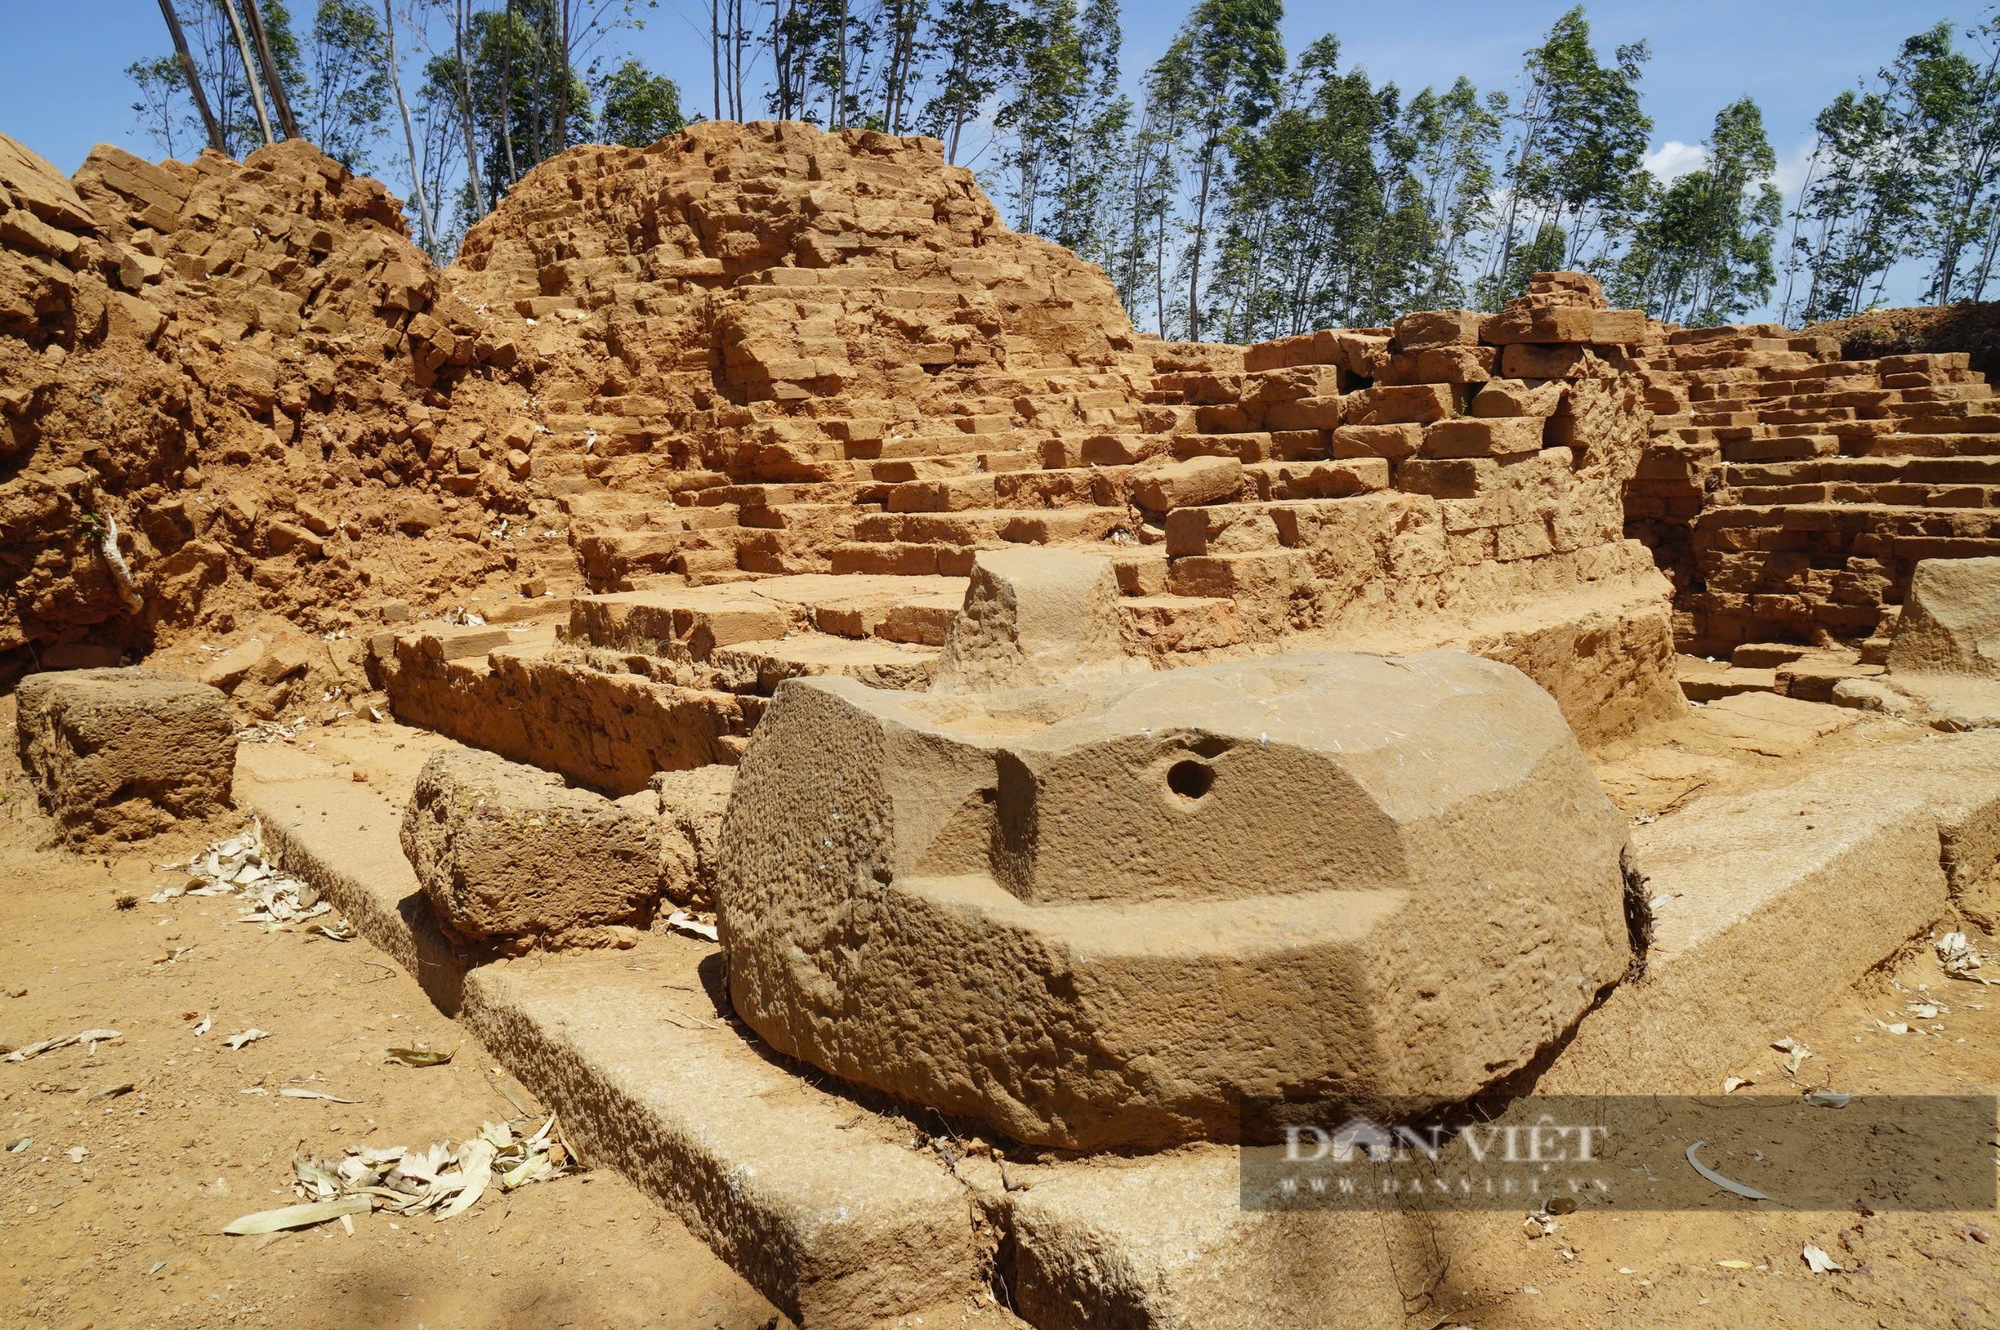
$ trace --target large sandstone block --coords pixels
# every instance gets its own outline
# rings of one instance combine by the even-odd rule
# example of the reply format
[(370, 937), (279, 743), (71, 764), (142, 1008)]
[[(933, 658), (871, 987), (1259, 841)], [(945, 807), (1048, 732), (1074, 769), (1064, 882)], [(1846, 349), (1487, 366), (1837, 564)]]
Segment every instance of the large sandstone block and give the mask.
[(940, 691), (979, 691), (1040, 685), (1087, 675), (1123, 672), (1139, 666), (1124, 655), (1117, 610), (1120, 593), (1113, 561), (1100, 555), (1024, 545), (1013, 549), (980, 551), (976, 554), (962, 610), (948, 631), (943, 661), (934, 687)]
[(218, 690), (179, 676), (133, 669), (95, 669), (30, 675), (17, 686), (17, 741), (20, 758), (45, 811), (56, 821), (62, 840), (73, 845), (140, 839), (165, 829), (181, 818), (205, 818), (230, 808), (236, 743), (227, 699)]
[(645, 925), (661, 895), (661, 856), (659, 823), (598, 794), (566, 787), (559, 775), (471, 749), (434, 751), (421, 771), (403, 822), (400, 839), (425, 893), (446, 929), (464, 940), (511, 949), (599, 940), (606, 925)]
[(1926, 559), (1916, 565), (1908, 594), (1893, 633), (1887, 661), (1892, 673), (1945, 673), (2000, 678), (2000, 558)]
[(1453, 653), (1390, 657), (1313, 653), (975, 698), (875, 691), (840, 679), (792, 680), (782, 687), (744, 755), (723, 831), (719, 912), (735, 1008), (774, 1047), (838, 1075), (944, 1111), (979, 1118), (1017, 1140), (1070, 1148), (1146, 1147), (1267, 1130), (1238, 1120), (1243, 1096), (1468, 1096), (1533, 1060), (1629, 966), (1620, 858), (1626, 832), (1550, 697), (1512, 668)]

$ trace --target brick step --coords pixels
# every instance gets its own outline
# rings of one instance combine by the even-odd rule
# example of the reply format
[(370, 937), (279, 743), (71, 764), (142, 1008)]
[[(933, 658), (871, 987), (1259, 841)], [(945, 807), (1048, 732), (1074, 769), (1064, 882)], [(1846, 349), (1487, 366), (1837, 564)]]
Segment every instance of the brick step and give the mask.
[(1121, 635), (1129, 647), (1175, 653), (1231, 647), (1243, 639), (1234, 601), (1227, 598), (1159, 594), (1121, 597), (1118, 607)]
[[(720, 650), (753, 645), (768, 654), (768, 643), (805, 635), (939, 647), (964, 600), (965, 581), (949, 578), (806, 575), (757, 579), (724, 586), (660, 588), (580, 598), (571, 606), (569, 636), (575, 643), (672, 662), (698, 664), (712, 661)], [(824, 645), (807, 652), (824, 654)]]
[(1853, 452), (1866, 457), (1928, 457), (1937, 458), (2000, 455), (2000, 428), (1990, 432), (1903, 432), (1880, 435), (1863, 441)]
[[(1747, 528), (1751, 531), (1778, 531), (1829, 536), (1872, 537), (1880, 541), (1926, 540), (1967, 541), (1985, 544), (2000, 543), (2000, 511), (1971, 509), (1930, 510), (1896, 505), (1870, 504), (1801, 504), (1797, 505), (1742, 505), (1708, 508), (1693, 525), (1698, 539), (1716, 539), (1722, 530)], [(1732, 537), (1735, 549), (1753, 548)]]
[(1264, 501), (1284, 501), (1339, 498), (1389, 488), (1390, 466), (1385, 458), (1361, 458), (1340, 460), (1292, 462), (1263, 462), (1246, 465), (1242, 470), (1257, 499)]
[(1079, 437), (1071, 436), (1045, 440), (1041, 445), (1039, 458), (1042, 469), (1055, 470), (1081, 467), (1127, 465), (1173, 452), (1173, 441), (1170, 435), (1151, 433), (1107, 433)]
[(739, 508), (730, 505), (674, 507), (669, 504), (650, 508), (638, 507), (572, 515), (571, 530), (580, 538), (586, 536), (610, 536), (629, 533), (710, 531), (738, 525)]
[(736, 528), (725, 527), (693, 532), (648, 531), (599, 533), (582, 537), (575, 544), (587, 584), (598, 591), (623, 588), (634, 575), (668, 573), (687, 574), (737, 571)]
[(1817, 483), (1746, 486), (1716, 491), (1711, 500), (1718, 505), (1791, 506), (1862, 504), (1975, 509), (1996, 507), (2000, 486), (1974, 485), (1944, 486), (1904, 483)]
[(1695, 657), (1681, 656), (1676, 661), (1676, 675), (1683, 693), (1690, 702), (1703, 703), (1749, 692), (1778, 692), (1777, 671), (1772, 668), (1746, 668)]
[(947, 545), (967, 550), (1004, 544), (1047, 544), (1104, 540), (1114, 531), (1131, 528), (1132, 518), (1123, 507), (1074, 507), (1050, 509), (988, 509), (951, 512), (897, 512), (865, 516), (854, 525), (853, 541), (874, 544)]
[(1022, 451), (973, 452), (922, 457), (857, 461), (850, 463), (857, 477), (878, 485), (890, 485), (919, 480), (934, 480), (988, 473), (1012, 472), (1036, 467), (1037, 455)]
[(1280, 461), (1326, 460), (1331, 457), (1331, 432), (1326, 430), (1301, 430), (1226, 434), (1177, 434), (1172, 437), (1172, 454), (1182, 460), (1200, 456), (1233, 457), (1246, 464)]
[(852, 522), (874, 510), (875, 505), (850, 501), (844, 502), (818, 503), (788, 503), (742, 508), (737, 524), (745, 529), (813, 532), (830, 530)]
[(1019, 452), (1039, 457), (1042, 432), (1010, 430), (999, 434), (980, 435), (967, 433), (929, 434), (882, 440), (878, 443), (849, 445), (844, 455), (852, 460), (908, 459), (994, 452)]
[(1720, 445), (1722, 459), (1732, 463), (1780, 462), (1838, 455), (1841, 442), (1832, 435), (1818, 434), (1722, 441)]
[(848, 542), (837, 546), (830, 552), (829, 561), (835, 575), (866, 574), (871, 575), (968, 577), (972, 568), (973, 550), (963, 546), (905, 542), (886, 543)]
[(733, 484), (700, 490), (692, 496), (691, 507), (732, 507), (746, 510), (783, 504), (839, 502), (855, 493), (852, 482), (826, 481), (822, 482), (768, 482)]
[(1904, 423), (1904, 432), (1911, 434), (2000, 434), (2000, 415), (1986, 414), (1918, 416), (1912, 416)]
[(1908, 483), (1937, 485), (2000, 484), (2000, 454), (1957, 457), (1904, 457), (1840, 456), (1767, 464), (1727, 464), (1719, 483), (1731, 487), (1829, 482), (1838, 483)]

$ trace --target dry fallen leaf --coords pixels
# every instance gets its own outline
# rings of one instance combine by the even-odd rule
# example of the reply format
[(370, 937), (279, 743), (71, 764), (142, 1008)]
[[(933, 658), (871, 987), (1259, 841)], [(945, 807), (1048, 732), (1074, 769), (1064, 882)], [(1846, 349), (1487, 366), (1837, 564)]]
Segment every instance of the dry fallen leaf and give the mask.
[(407, 1065), (417, 1067), (439, 1066), (449, 1063), (458, 1049), (442, 1052), (430, 1050), (392, 1047), (386, 1051), (389, 1058)]
[(719, 940), (719, 933), (715, 924), (704, 921), (684, 910), (675, 910), (669, 916), (667, 922), (669, 926), (677, 931), (713, 942)]
[(95, 1053), (97, 1043), (123, 1038), (119, 1031), (104, 1029), (89, 1029), (72, 1036), (63, 1036), (37, 1042), (16, 1049), (6, 1054), (5, 1060), (11, 1062), (22, 1062), (43, 1054), (78, 1044), (84, 1044), (88, 1053)]
[(372, 1200), (366, 1195), (350, 1195), (331, 1200), (279, 1208), (255, 1213), (238, 1219), (225, 1227), (222, 1233), (236, 1236), (262, 1234), (316, 1225), (349, 1215), (367, 1212), (372, 1206)]
[(223, 1042), (232, 1050), (239, 1050), (250, 1043), (258, 1041), (269, 1037), (269, 1032), (254, 1027), (227, 1038)]
[(1808, 1243), (1802, 1248), (1802, 1257), (1812, 1273), (1844, 1272), (1844, 1266), (1833, 1260), (1829, 1254), (1818, 1246)]

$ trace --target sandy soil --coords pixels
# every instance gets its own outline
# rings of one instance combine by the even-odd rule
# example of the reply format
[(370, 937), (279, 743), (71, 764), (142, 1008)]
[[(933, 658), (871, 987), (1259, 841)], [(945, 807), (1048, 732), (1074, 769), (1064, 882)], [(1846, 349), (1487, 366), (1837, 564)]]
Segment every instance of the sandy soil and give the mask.
[[(468, 1134), (538, 1105), (480, 1046), (433, 1009), (412, 981), (363, 940), (341, 944), (234, 922), (241, 907), (224, 896), (151, 904), (143, 898), (173, 879), (154, 867), (200, 845), (199, 833), (111, 860), (38, 849), (47, 829), (13, 761), (11, 714), (0, 731), (0, 1044), (12, 1046), (95, 1027), (123, 1032), (91, 1054), (77, 1046), (0, 1068), (0, 1145), (33, 1144), (0, 1154), (0, 1324), (73, 1330), (146, 1325), (334, 1327), (656, 1327), (750, 1330), (781, 1324), (774, 1310), (675, 1220), (611, 1171), (591, 1171), (490, 1196), (457, 1220), (358, 1215), (351, 1237), (337, 1224), (271, 1238), (224, 1238), (221, 1227), (248, 1212), (292, 1203), (290, 1161), (295, 1150), (332, 1158), (352, 1143), (423, 1145)], [(449, 1065), (418, 1070), (387, 1061), (391, 1045), (459, 1050)], [(254, 1026), (271, 1035), (231, 1053), (222, 1038)], [(283, 1087), (319, 1090), (357, 1104), (281, 1097)], [(192, 1032), (203, 1015), (214, 1022), (204, 1037)]]
[[(1944, 1327), (1965, 1330), (2000, 1325), (2000, 1217), (1990, 1213), (1758, 1213), (1759, 1206), (1745, 1201), (1742, 1213), (1624, 1214), (1588, 1209), (1560, 1219), (1556, 1233), (1530, 1240), (1516, 1214), (1455, 1217), (1446, 1230), (1456, 1255), (1435, 1309), (1416, 1324), (1502, 1328), (1585, 1327)], [(2000, 989), (1949, 979), (1928, 948), (1873, 976), (1846, 999), (1800, 1029), (1770, 1030), (1770, 1038), (1796, 1037), (1816, 1053), (1793, 1078), (1775, 1049), (1737, 1071), (1755, 1084), (1737, 1093), (1777, 1095), (1820, 1085), (1852, 1093), (1993, 1094), (2000, 1083)], [(1847, 1268), (1841, 1273), (1813, 1274), (1801, 1255), (1810, 1242)], [(1919, 998), (1942, 1005), (1937, 1020), (1917, 1022), (1908, 1005)], [(1888, 1034), (1877, 1024), (1910, 1024), (1907, 1035)], [(1749, 1262), (1748, 1270), (1723, 1266), (1724, 1261)]]
[[(351, 1238), (336, 1225), (270, 1239), (221, 1237), (220, 1227), (243, 1213), (291, 1202), (289, 1161), (295, 1148), (330, 1156), (350, 1142), (422, 1144), (463, 1135), (534, 1101), (367, 942), (332, 943), (240, 924), (229, 898), (143, 900), (173, 876), (156, 870), (224, 828), (209, 828), (111, 860), (40, 849), (46, 829), (12, 760), (10, 715), (0, 719), (0, 1045), (106, 1026), (125, 1035), (90, 1054), (74, 1047), (0, 1069), (0, 1146), (31, 1136), (34, 1145), (0, 1156), (0, 1325), (67, 1327), (125, 1325), (764, 1327), (784, 1322), (673, 1218), (610, 1172), (588, 1172), (490, 1199), (454, 1222), (361, 1215)], [(1636, 1326), (1985, 1327), (2000, 1325), (2000, 1217), (1990, 1214), (1739, 1213), (1653, 1215), (1589, 1211), (1561, 1218), (1556, 1233), (1531, 1240), (1514, 1213), (1444, 1219), (1439, 1236), (1454, 1253), (1444, 1286), (1412, 1325), (1506, 1327)], [(1929, 950), (1916, 948), (1804, 1028), (1761, 1032), (1801, 1039), (1817, 1054), (1792, 1078), (1775, 1050), (1738, 1070), (1763, 1094), (1823, 1085), (1851, 1092), (1994, 1092), (2000, 1085), (2000, 991), (1947, 978)], [(1876, 744), (1913, 741), (1908, 727), (1850, 726), (1807, 743), (1706, 709), (1598, 760), (1599, 773), (1633, 814), (1786, 778)], [(405, 730), (354, 723), (314, 732), (314, 750), (388, 786), (406, 783), (428, 744)], [(460, 1049), (448, 1067), (415, 1070), (384, 1061), (391, 1044)], [(1812, 1242), (1848, 1268), (1839, 1274), (1811, 1274), (1800, 1254)], [(255, 1025), (272, 1036), (231, 1054), (219, 1038)], [(279, 1096), (288, 1085), (359, 1100), (354, 1106)], [(1920, 998), (1943, 1004), (1937, 1019), (1916, 1022), (1908, 1006)], [(92, 1096), (128, 1081), (133, 1091), (104, 1100)], [(206, 1037), (191, 1033), (202, 1014), (215, 1022)]]

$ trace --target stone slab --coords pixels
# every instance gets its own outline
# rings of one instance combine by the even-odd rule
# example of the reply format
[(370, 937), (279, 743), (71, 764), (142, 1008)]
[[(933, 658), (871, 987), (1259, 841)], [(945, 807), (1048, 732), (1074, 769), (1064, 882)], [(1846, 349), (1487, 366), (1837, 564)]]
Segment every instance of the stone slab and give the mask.
[(308, 755), (276, 747), (245, 747), (237, 770), (242, 803), (260, 817), (281, 864), (313, 885), (369, 939), (415, 975), (441, 1009), (466, 1023), (531, 1091), (558, 1112), (585, 1160), (613, 1165), (665, 1206), (806, 1330), (868, 1326), (975, 1298), (984, 1287), (992, 1242), (967, 1191), (931, 1158), (888, 1136), (875, 1115), (849, 1100), (817, 1089), (761, 1048), (722, 1013), (711, 991), (718, 949), (691, 939), (651, 935), (629, 951), (550, 956), (471, 969), (439, 929), (398, 842), (401, 808)]
[(1591, 1011), (1534, 1085), (1540, 1093), (1688, 1093), (1713, 1091), (1728, 1073), (1953, 912), (1961, 898), (1978, 908), (1988, 899), (2000, 850), (2000, 735), (1968, 735), (1900, 745), (1846, 758), (1840, 765), (1778, 788), (1702, 800), (1633, 832), (1632, 867), (1643, 876), (1652, 932), (1643, 972)]

